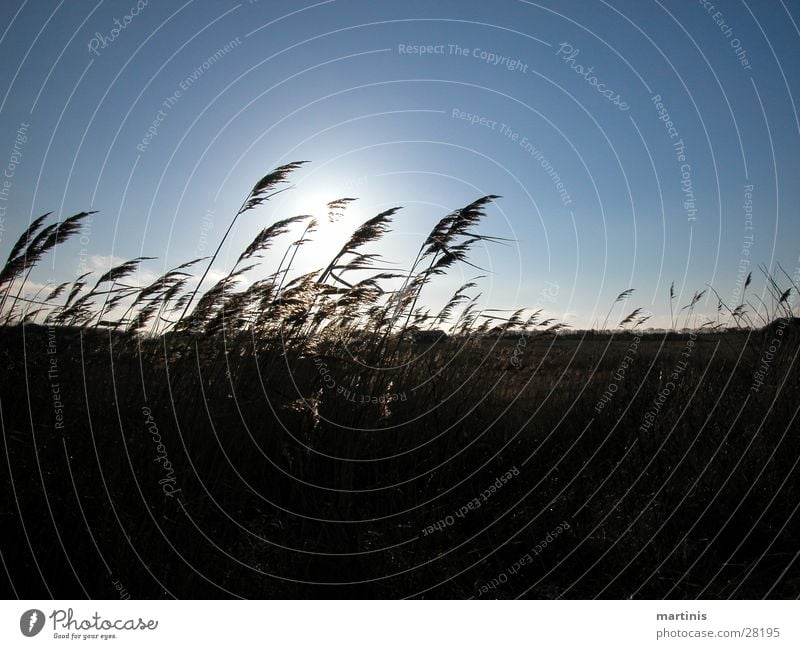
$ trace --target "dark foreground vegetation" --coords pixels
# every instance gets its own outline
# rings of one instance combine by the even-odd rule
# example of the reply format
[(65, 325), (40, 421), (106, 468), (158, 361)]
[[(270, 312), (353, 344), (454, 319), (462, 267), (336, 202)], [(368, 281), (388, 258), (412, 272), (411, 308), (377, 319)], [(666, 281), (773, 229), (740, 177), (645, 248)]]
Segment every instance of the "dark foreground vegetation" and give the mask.
[[(466, 257), (472, 244), (489, 238), (477, 233), (489, 196), (443, 218), (423, 244), (411, 270), (386, 269), (365, 247), (387, 231), (392, 210), (363, 224), (326, 269), (292, 277), (293, 256), (315, 227), (303, 217), (274, 223), (263, 231), (227, 277), (201, 295), (193, 292), (186, 264), (144, 288), (128, 282), (140, 259), (95, 278), (82, 277), (37, 297), (26, 297), (18, 287), (41, 257), (77, 230), (80, 217), (54, 228), (39, 223), (21, 238), (0, 277), (5, 323), (0, 329), (0, 406), (4, 459), (0, 466), (0, 548), (8, 595), (26, 598), (412, 597), (651, 598), (795, 597), (800, 587), (800, 540), (797, 424), (800, 335), (787, 290), (767, 278), (773, 309), (719, 303), (717, 320), (695, 328), (643, 335), (638, 328), (648, 317), (636, 309), (614, 331), (570, 332), (536, 312), (481, 312), (471, 283), (458, 289), (444, 309), (432, 314), (422, 306), (423, 288)], [(237, 293), (234, 282), (276, 238), (297, 224), (304, 229), (273, 273)], [(258, 183), (237, 216), (261, 204), (294, 167), (289, 164)], [(673, 318), (689, 316), (702, 294), (696, 294)], [(409, 334), (448, 329), (448, 338)]]

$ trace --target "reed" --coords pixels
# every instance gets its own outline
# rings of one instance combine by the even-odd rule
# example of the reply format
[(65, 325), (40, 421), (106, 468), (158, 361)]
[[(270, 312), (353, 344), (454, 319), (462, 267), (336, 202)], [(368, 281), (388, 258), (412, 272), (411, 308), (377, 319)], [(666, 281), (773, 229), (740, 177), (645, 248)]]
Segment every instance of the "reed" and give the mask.
[[(397, 268), (375, 250), (390, 232), (398, 209), (383, 211), (355, 228), (335, 254), (299, 270), (298, 251), (311, 245), (319, 222), (312, 214), (270, 219), (212, 287), (203, 284), (236, 222), (261, 218), (293, 167), (289, 164), (262, 178), (248, 194), (212, 256), (176, 265), (140, 287), (134, 277), (151, 259), (142, 257), (33, 291), (26, 285), (37, 262), (78, 232), (81, 219), (49, 224), (46, 215), (33, 222), (15, 244), (0, 278), (4, 372), (0, 395), (9, 477), (34, 476), (23, 494), (0, 489), (1, 512), (26, 512), (25, 527), (9, 525), (2, 556), (21, 585), (35, 577), (27, 547), (37, 547), (43, 575), (57, 574), (58, 593), (76, 595), (79, 586), (65, 584), (64, 551), (92, 596), (102, 596), (110, 583), (90, 548), (96, 548), (139, 596), (249, 596), (254, 597), (407, 596), (430, 590), (450, 597), (468, 596), (527, 551), (514, 541), (530, 523), (537, 539), (565, 517), (579, 534), (564, 537), (518, 576), (509, 593), (622, 596), (696, 596), (706, 588), (723, 597), (734, 589), (755, 597), (764, 595), (796, 554), (800, 529), (790, 514), (800, 495), (791, 481), (799, 451), (787, 425), (796, 415), (797, 356), (796, 283), (765, 268), (765, 303), (747, 278), (740, 303), (727, 305), (711, 287), (697, 292), (676, 313), (674, 284), (669, 289), (669, 331), (642, 330), (651, 313), (624, 305), (635, 289), (626, 289), (612, 302), (600, 332), (572, 331), (543, 309), (485, 307), (480, 289), (486, 274), (469, 257), (476, 244), (504, 245), (505, 240), (482, 233), (488, 208), (497, 196), (485, 196), (442, 217), (419, 243), (409, 267)], [(736, 576), (730, 566), (757, 564), (778, 537), (773, 533), (738, 548), (739, 541), (761, 529), (783, 529), (776, 552), (787, 553), (766, 587)], [(465, 506), (513, 465), (521, 474), (441, 535), (419, 532)], [(184, 494), (178, 500), (165, 495), (142, 405), (150, 412)], [(693, 335), (685, 332), (706, 289), (716, 296), (717, 316)], [(54, 340), (66, 426), (55, 429), (49, 341)], [(453, 286), (442, 306), (427, 304), (428, 287), (447, 288), (454, 268), (474, 276)], [(333, 200), (321, 218), (336, 223), (354, 199)], [(625, 308), (616, 327), (608, 325), (616, 308)], [(53, 528), (63, 532), (63, 546), (53, 543)], [(796, 576), (780, 591), (796, 594)], [(23, 373), (27, 398), (18, 398)]]

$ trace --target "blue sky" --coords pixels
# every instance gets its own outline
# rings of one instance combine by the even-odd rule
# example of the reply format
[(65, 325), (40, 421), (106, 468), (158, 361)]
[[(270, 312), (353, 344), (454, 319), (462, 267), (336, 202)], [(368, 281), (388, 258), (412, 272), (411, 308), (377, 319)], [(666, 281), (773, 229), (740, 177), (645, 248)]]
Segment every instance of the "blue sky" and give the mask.
[[(328, 2), (138, 1), (73, 2), (5, 0), (1, 20), (0, 160), (7, 183), (0, 198), (3, 255), (30, 219), (48, 210), (63, 218), (84, 209), (99, 210), (86, 234), (45, 260), (33, 279), (38, 285), (74, 277), (82, 264), (103, 271), (116, 259), (156, 255), (145, 275), (210, 252), (255, 180), (274, 167), (295, 160), (311, 161), (292, 178), (296, 187), (241, 220), (218, 264), (222, 273), (256, 232), (274, 219), (320, 209), (324, 202), (347, 195), (360, 197), (340, 223), (324, 227), (297, 270), (322, 267), (354, 226), (387, 207), (401, 205), (393, 234), (377, 249), (393, 262), (407, 263), (438, 218), (484, 194), (500, 194), (480, 231), (516, 241), (477, 250), (472, 262), (490, 271), (482, 285), (484, 305), (496, 308), (539, 307), (577, 327), (601, 321), (618, 292), (633, 286), (637, 293), (617, 313), (641, 307), (655, 312), (653, 323), (666, 324), (669, 285), (674, 281), (682, 305), (709, 283), (728, 301), (737, 303), (743, 258), (760, 292), (757, 265), (782, 263), (791, 275), (800, 265), (798, 79), (800, 5), (796, 2), (680, 1), (445, 2), (333, 0)], [(478, 271), (466, 266), (456, 270), (451, 284), (431, 288), (428, 298), (434, 304)], [(709, 301), (701, 311), (713, 314), (717, 303)]]

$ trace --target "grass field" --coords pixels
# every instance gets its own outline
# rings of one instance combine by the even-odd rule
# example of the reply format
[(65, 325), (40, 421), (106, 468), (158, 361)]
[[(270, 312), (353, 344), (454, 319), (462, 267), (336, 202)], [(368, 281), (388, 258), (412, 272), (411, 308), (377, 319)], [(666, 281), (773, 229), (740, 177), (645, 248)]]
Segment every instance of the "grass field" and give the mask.
[[(500, 319), (479, 310), (469, 286), (462, 286), (437, 316), (422, 308), (422, 288), (468, 257), (470, 245), (485, 239), (475, 232), (490, 196), (445, 217), (423, 243), (412, 270), (399, 274), (373, 268), (379, 261), (364, 248), (388, 230), (391, 210), (366, 222), (325, 270), (291, 278), (293, 255), (314, 223), (279, 221), (261, 233), (228, 276), (204, 293), (192, 290), (185, 264), (146, 287), (131, 286), (127, 279), (141, 260), (133, 260), (99, 278), (79, 278), (33, 300), (17, 288), (44, 254), (79, 230), (80, 217), (24, 234), (0, 277), (5, 323), (0, 329), (4, 369), (0, 384), (3, 445), (0, 549), (11, 595), (26, 598), (348, 597), (717, 598), (795, 597), (799, 584), (798, 462), (798, 328), (785, 291), (772, 281), (773, 311), (719, 304), (720, 321), (693, 329), (642, 333), (640, 312), (602, 331), (575, 332), (524, 309)], [(237, 275), (290, 226), (307, 227), (300, 239), (289, 245), (277, 270), (239, 293), (232, 289)], [(261, 204), (291, 169), (288, 165), (258, 183), (238, 214)], [(412, 333), (446, 327), (452, 335), (440, 342), (414, 342)], [(699, 294), (679, 312), (688, 319)]]

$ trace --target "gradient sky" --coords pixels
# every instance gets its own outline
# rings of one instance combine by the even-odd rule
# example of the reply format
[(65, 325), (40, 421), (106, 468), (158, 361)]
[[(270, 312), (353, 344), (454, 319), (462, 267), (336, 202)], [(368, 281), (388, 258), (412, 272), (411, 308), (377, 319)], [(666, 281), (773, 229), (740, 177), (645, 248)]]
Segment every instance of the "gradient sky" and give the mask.
[[(754, 289), (761, 290), (757, 266), (782, 264), (791, 275), (800, 269), (800, 123), (795, 98), (800, 88), (800, 4), (796, 2), (601, 0), (526, 2), (328, 0), (324, 2), (203, 0), (68, 2), (3, 0), (0, 12), (0, 142), (2, 239), (0, 253), (5, 255), (29, 220), (48, 210), (62, 218), (85, 209), (99, 210), (86, 234), (47, 257), (33, 279), (39, 284), (75, 277), (82, 263), (102, 271), (116, 260), (155, 255), (143, 278), (211, 251), (254, 182), (273, 167), (295, 160), (311, 161), (292, 177), (296, 187), (241, 220), (217, 266), (221, 274), (260, 228), (275, 219), (319, 209), (327, 201), (344, 196), (360, 197), (340, 222), (322, 228), (298, 270), (323, 267), (352, 227), (387, 207), (402, 205), (392, 235), (377, 249), (392, 261), (407, 264), (436, 220), (486, 193), (501, 195), (480, 228), (482, 233), (515, 239), (515, 243), (477, 249), (472, 262), (490, 271), (482, 284), (484, 305), (496, 308), (538, 307), (576, 327), (601, 321), (618, 292), (633, 286), (637, 293), (616, 314), (639, 306), (654, 312), (653, 324), (667, 323), (669, 285), (674, 281), (681, 304), (711, 283), (725, 300), (737, 303), (743, 258), (754, 272)], [(452, 284), (431, 288), (428, 298), (434, 304), (478, 271), (465, 265), (454, 271)], [(654, 96), (659, 94), (674, 131), (661, 118)], [(744, 209), (746, 187), (752, 186), (752, 214)], [(713, 315), (717, 303), (711, 300), (699, 311)], [(420, 55), (412, 46), (435, 46)]]

